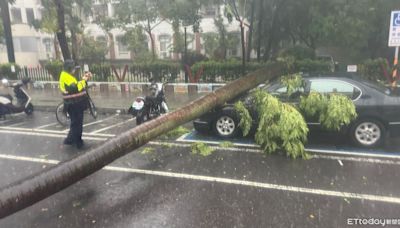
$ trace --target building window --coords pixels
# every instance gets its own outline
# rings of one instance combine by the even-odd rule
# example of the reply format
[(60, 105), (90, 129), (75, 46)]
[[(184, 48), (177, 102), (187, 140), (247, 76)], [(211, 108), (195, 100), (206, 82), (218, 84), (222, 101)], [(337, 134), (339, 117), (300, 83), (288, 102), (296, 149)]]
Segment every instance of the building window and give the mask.
[(48, 53), (52, 52), (52, 40), (50, 38), (46, 38), (44, 39), (43, 40), (43, 44), (45, 48), (45, 52)]
[(94, 20), (97, 21), (101, 19), (102, 18), (109, 16), (108, 13), (108, 9), (107, 4), (100, 4), (98, 5), (94, 5), (93, 8), (94, 9), (93, 12)]
[(207, 5), (209, 6), (206, 6), (203, 8), (204, 16), (209, 17), (215, 17), (217, 13), (217, 7), (212, 5)]
[(14, 48), (15, 52), (37, 52), (38, 50), (38, 41), (36, 37), (15, 37), (13, 38)]
[(169, 58), (170, 56), (171, 37), (170, 35), (169, 35), (161, 35), (159, 36), (160, 48), (160, 57), (163, 58)]
[(21, 23), (22, 23), (22, 19), (21, 10), (20, 8), (11, 8), (11, 11), (12, 23), (16, 24)]
[(37, 52), (38, 50), (38, 46), (37, 48), (38, 42), (36, 41), (38, 41), (36, 37), (20, 37), (21, 47), (21, 51), (24, 52)]
[(97, 36), (95, 40), (98, 41), (106, 43), (107, 41), (106, 37), (104, 36)]
[(124, 54), (129, 53), (128, 45), (126, 43), (125, 41), (124, 43), (123, 36), (117, 36), (116, 39), (117, 41), (118, 51), (120, 54)]
[(31, 25), (33, 24), (35, 19), (34, 12), (32, 8), (26, 8), (27, 24)]

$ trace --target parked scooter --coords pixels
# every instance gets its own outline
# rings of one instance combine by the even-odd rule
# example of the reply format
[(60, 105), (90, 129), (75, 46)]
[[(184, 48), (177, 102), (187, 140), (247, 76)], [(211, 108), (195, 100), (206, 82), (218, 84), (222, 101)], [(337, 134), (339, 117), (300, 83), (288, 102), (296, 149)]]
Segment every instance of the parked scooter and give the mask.
[(156, 118), (162, 114), (169, 112), (168, 106), (165, 99), (164, 88), (165, 83), (156, 83), (152, 82), (150, 86), (150, 96), (141, 97), (137, 97), (131, 106), (128, 110), (128, 113), (132, 114), (136, 119), (136, 124), (139, 125), (149, 120)]
[(2, 83), (4, 86), (13, 88), (14, 95), (16, 99), (16, 102), (13, 102), (14, 97), (9, 94), (0, 94), (0, 117), (6, 118), (4, 117), (8, 114), (13, 114), (25, 112), (27, 115), (31, 115), (33, 112), (33, 106), (31, 102), (31, 98), (27, 92), (22, 87), (26, 85), (30, 82), (30, 78), (25, 78), (20, 81), (9, 85), (8, 79), (4, 79), (3, 78)]

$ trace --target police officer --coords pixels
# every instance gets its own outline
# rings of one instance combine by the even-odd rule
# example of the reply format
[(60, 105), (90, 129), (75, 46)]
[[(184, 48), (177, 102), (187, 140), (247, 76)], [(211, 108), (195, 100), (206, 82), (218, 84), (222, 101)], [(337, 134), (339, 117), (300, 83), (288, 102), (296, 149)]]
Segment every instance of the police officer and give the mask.
[(84, 111), (87, 107), (88, 101), (86, 93), (87, 82), (91, 77), (91, 73), (86, 71), (82, 79), (84, 80), (78, 81), (74, 75), (79, 68), (75, 66), (74, 60), (65, 60), (64, 65), (64, 70), (61, 72), (59, 80), (59, 87), (62, 93), (64, 102), (64, 107), (69, 115), (71, 121), (69, 133), (68, 134), (64, 141), (64, 144), (69, 145), (75, 144), (78, 149), (82, 148), (84, 144), (82, 139), (83, 121)]

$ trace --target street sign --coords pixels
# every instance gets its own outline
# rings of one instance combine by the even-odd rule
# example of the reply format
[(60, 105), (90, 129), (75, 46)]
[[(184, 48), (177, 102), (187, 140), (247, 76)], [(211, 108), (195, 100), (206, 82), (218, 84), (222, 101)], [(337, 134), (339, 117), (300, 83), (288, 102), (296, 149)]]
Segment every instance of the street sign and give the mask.
[(357, 65), (348, 65), (347, 68), (347, 72), (357, 72)]
[(392, 11), (391, 15), (390, 26), (389, 35), (389, 39), (388, 46), (391, 47), (399, 47), (400, 45), (400, 11)]

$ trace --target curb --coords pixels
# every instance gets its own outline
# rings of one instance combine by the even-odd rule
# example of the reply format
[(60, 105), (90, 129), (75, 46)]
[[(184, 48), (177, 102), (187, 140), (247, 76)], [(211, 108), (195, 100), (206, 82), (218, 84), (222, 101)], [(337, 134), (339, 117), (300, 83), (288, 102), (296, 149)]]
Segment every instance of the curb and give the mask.
[[(183, 94), (191, 94), (208, 93), (212, 92), (221, 87), (225, 85), (224, 83), (169, 83), (165, 85), (165, 89), (166, 93)], [(96, 85), (90, 90), (94, 91), (105, 92), (117, 91), (121, 93), (140, 92), (147, 91), (149, 83), (133, 82), (89, 82), (89, 84)], [(58, 82), (54, 81), (35, 81), (30, 87), (33, 89), (54, 89), (58, 88)]]

